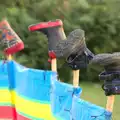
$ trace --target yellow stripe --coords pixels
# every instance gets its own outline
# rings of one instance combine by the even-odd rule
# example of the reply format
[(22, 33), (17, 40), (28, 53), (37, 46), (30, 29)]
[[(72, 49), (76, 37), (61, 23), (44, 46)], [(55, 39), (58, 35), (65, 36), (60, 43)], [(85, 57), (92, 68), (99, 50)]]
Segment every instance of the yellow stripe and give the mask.
[(17, 110), (20, 112), (33, 117), (38, 118), (39, 118), (47, 120), (57, 120), (52, 116), (51, 107), (49, 104), (45, 104), (33, 102), (29, 100), (27, 100), (19, 96), (14, 92), (16, 91), (10, 91), (7, 89), (0, 89), (0, 103), (7, 103), (14, 104)]
[(15, 106), (19, 112), (23, 113), (30, 116), (37, 118), (39, 118), (47, 120), (54, 120), (56, 119), (52, 116), (51, 107), (49, 104), (45, 104), (29, 101), (31, 100), (27, 100), (17, 95), (16, 93), (16, 96), (14, 91), (10, 92), (12, 93), (13, 96), (14, 94), (15, 102), (14, 100)]
[(7, 89), (0, 89), (0, 103), (11, 103), (11, 95), (9, 90)]
[(11, 96), (11, 101), (13, 105), (15, 105), (16, 95), (15, 91), (13, 90), (10, 91), (12, 98)]

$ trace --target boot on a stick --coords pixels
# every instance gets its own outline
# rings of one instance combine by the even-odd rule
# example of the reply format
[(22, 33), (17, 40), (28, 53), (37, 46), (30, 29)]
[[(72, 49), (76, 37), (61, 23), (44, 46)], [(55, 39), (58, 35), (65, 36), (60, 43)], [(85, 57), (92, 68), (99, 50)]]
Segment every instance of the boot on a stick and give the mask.
[(4, 53), (7, 55), (14, 54), (24, 49), (24, 45), (22, 41), (14, 31), (11, 27), (7, 21), (8, 20), (2, 20), (0, 23), (0, 43), (4, 48)]
[(37, 24), (31, 25), (29, 27), (29, 31), (33, 31), (31, 32), (37, 31), (41, 32), (46, 35), (46, 36), (48, 40), (48, 45), (49, 57), (52, 59), (56, 58), (56, 55), (54, 50), (56, 45), (57, 44), (59, 40), (63, 40), (67, 38), (66, 37), (63, 29), (63, 24), (61, 20), (55, 20), (57, 21), (42, 22)]
[(72, 31), (68, 36), (66, 40), (62, 41), (59, 41), (59, 42), (56, 46), (55, 50), (54, 50), (57, 57), (59, 58), (61, 57), (66, 58), (66, 61), (69, 67), (70, 67), (74, 70), (80, 69), (82, 68), (86, 68), (89, 62), (93, 57), (94, 55), (87, 47), (85, 41), (85, 35), (84, 31), (80, 29), (75, 29), (77, 30)]
[(110, 53), (99, 54), (94, 57), (91, 62), (93, 64), (97, 64), (103, 66), (105, 70), (99, 75), (100, 80), (104, 81), (104, 83), (102, 87), (105, 92), (106, 97), (107, 96), (114, 95), (120, 95), (120, 54), (118, 51), (117, 53), (109, 54)]

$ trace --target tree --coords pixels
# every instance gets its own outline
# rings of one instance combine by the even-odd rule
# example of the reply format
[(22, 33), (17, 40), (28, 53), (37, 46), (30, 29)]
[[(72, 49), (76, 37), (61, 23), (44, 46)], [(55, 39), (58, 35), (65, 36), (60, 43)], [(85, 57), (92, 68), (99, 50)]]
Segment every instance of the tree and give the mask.
[[(54, 0), (56, 1), (50, 0), (37, 0), (3, 0), (5, 1), (0, 1), (0, 15), (1, 19), (4, 17), (6, 17), (10, 23), (12, 27), (20, 37), (23, 41), (25, 44), (25, 49), (19, 53), (18, 53), (14, 56), (16, 61), (17, 61), (22, 64), (29, 67), (43, 69), (49, 69), (50, 65), (47, 62), (48, 57), (47, 46), (47, 39), (42, 33), (38, 32), (34, 32), (32, 33), (28, 31), (28, 26), (39, 22), (60, 19), (63, 21), (65, 30), (66, 36), (73, 30), (77, 28), (81, 28), (81, 29), (85, 30), (86, 36), (86, 42), (88, 47), (92, 52), (96, 54), (106, 52), (115, 52), (120, 50), (119, 46), (120, 40), (119, 41), (120, 35), (119, 33), (120, 29), (119, 25), (120, 23), (120, 13), (116, 12), (117, 16), (115, 16), (113, 11), (115, 11), (119, 10), (119, 7), (110, 7), (110, 3), (105, 0)], [(104, 69), (101, 69), (95, 66), (89, 66), (88, 69), (81, 70), (81, 74), (80, 79), (83, 80), (98, 81), (98, 74)], [(71, 74), (70, 69), (64, 66), (63, 68), (62, 64), (64, 63), (64, 60), (59, 60), (58, 69), (60, 77), (63, 81), (70, 81), (71, 79)], [(112, 11), (113, 12), (108, 12), (108, 11)], [(68, 74), (68, 76), (65, 75)]]

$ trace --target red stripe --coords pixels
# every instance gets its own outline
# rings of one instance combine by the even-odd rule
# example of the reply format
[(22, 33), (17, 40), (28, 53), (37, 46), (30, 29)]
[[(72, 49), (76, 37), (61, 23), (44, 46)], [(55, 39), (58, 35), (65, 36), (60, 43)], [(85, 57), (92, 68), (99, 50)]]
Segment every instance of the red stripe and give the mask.
[(30, 119), (25, 117), (19, 114), (16, 114), (16, 111), (14, 107), (8, 106), (0, 106), (0, 119), (5, 119), (18, 120), (32, 120)]
[(56, 20), (56, 21), (42, 22), (38, 24), (32, 25), (30, 25), (28, 29), (30, 30), (28, 31), (33, 31), (40, 30), (40, 29), (54, 27), (63, 25), (62, 21), (60, 20)]
[(0, 106), (0, 118), (3, 119), (10, 119), (14, 120), (15, 116), (14, 115), (14, 109), (12, 107), (8, 106)]

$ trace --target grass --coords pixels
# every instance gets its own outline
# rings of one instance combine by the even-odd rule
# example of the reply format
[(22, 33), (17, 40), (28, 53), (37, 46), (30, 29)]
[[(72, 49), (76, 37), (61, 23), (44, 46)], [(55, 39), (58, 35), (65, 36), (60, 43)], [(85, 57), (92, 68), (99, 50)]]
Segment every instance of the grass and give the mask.
[[(104, 94), (104, 92), (101, 87), (102, 86), (98, 84), (86, 83), (81, 83), (80, 86), (81, 87), (83, 91), (82, 92), (81, 98), (85, 100), (100, 106), (105, 107), (106, 105), (107, 98)], [(115, 96), (115, 100), (113, 114), (113, 120), (120, 120), (120, 96)]]

